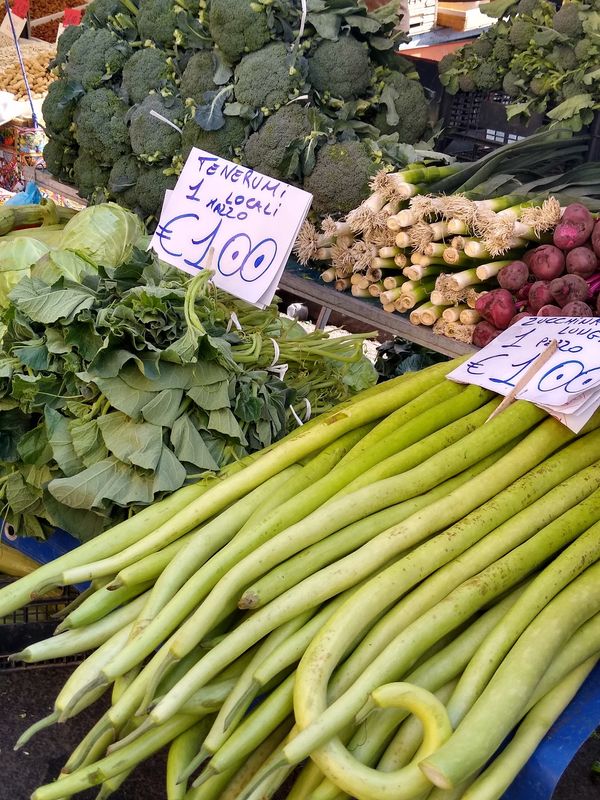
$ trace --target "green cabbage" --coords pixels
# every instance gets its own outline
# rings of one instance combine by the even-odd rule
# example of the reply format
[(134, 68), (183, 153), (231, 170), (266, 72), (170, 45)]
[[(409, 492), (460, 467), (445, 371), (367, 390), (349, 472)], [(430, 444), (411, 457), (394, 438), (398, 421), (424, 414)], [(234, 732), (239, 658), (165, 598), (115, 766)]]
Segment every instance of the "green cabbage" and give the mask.
[(31, 266), (51, 250), (47, 245), (33, 238), (23, 238), (4, 240), (0, 239), (0, 306), (5, 307), (9, 306), (8, 294), (23, 278), (29, 276)]
[(113, 203), (106, 203), (85, 208), (69, 221), (65, 227), (60, 247), (77, 253), (97, 266), (115, 268), (127, 261), (133, 248), (146, 233), (141, 221), (136, 215)]

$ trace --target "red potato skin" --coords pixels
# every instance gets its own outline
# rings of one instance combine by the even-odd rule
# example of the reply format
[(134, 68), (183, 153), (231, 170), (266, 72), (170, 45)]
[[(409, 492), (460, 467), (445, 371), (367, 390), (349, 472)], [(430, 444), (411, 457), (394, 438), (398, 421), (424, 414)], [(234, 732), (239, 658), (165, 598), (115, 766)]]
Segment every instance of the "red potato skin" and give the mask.
[(497, 276), (498, 282), (501, 288), (506, 289), (514, 293), (521, 289), (527, 282), (529, 278), (529, 268), (525, 262), (517, 260), (506, 266), (501, 269)]
[(570, 317), (589, 317), (593, 316), (592, 308), (586, 303), (582, 301), (572, 301), (564, 306), (562, 309), (562, 315)]
[(594, 220), (590, 212), (585, 206), (576, 203), (568, 205), (565, 210), (559, 223), (556, 227), (553, 236), (554, 245), (562, 250), (569, 251), (584, 244), (592, 234), (594, 227)]
[(553, 304), (553, 299), (549, 282), (545, 281), (536, 281), (531, 287), (528, 296), (529, 305), (533, 313), (536, 314), (544, 305)]
[(547, 304), (538, 310), (536, 316), (545, 317), (550, 317), (563, 316), (564, 314), (563, 309), (555, 305)]
[(590, 277), (598, 270), (598, 259), (593, 250), (586, 246), (575, 248), (568, 253), (566, 257), (566, 269), (567, 273), (579, 275), (584, 278)]
[(526, 252), (525, 252), (522, 257), (522, 261), (530, 268), (532, 255), (533, 257), (534, 250), (530, 250)]
[(500, 288), (501, 289), (495, 289), (478, 298), (475, 308), (483, 318), (497, 329), (503, 330), (507, 328), (517, 311), (514, 299), (512, 295), (508, 290)]
[(532, 315), (529, 311), (524, 311), (517, 313), (511, 320), (510, 325), (511, 325), (519, 321), (519, 320)]
[(549, 288), (554, 302), (562, 308), (568, 303), (575, 301), (584, 301), (588, 299), (589, 295), (589, 288), (587, 283), (580, 275), (567, 274), (550, 282)]
[(474, 328), (472, 342), (477, 347), (484, 347), (496, 338), (501, 332), (490, 323), (482, 319)]
[(599, 294), (597, 299), (596, 306), (596, 311), (595, 315), (598, 316), (600, 316), (600, 294)]
[(537, 278), (541, 280), (551, 280), (563, 274), (565, 267), (565, 257), (561, 250), (552, 245), (542, 245), (533, 251), (532, 257), (530, 261), (530, 272)]
[(520, 300), (527, 301), (529, 296), (530, 291), (533, 283), (528, 282), (519, 289), (516, 294), (517, 299)]
[(591, 245), (593, 249), (596, 256), (600, 258), (600, 220), (595, 225), (592, 234), (591, 241)]

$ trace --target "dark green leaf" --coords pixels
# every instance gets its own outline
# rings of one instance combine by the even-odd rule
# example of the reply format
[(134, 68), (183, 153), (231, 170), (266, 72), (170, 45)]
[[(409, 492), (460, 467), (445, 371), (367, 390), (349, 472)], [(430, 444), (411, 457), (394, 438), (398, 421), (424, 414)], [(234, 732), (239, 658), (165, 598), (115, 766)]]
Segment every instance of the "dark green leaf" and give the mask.
[(26, 464), (33, 464), (39, 466), (47, 463), (52, 457), (52, 451), (48, 442), (47, 433), (44, 425), (40, 425), (22, 435), (17, 448), (22, 461)]
[(195, 122), (205, 131), (216, 131), (223, 127), (225, 123), (225, 117), (223, 113), (223, 108), (233, 91), (233, 87), (229, 85), (215, 91), (210, 91), (203, 94), (203, 104), (198, 106), (194, 118)]
[(188, 390), (187, 395), (201, 408), (208, 411), (227, 407), (228, 409), (230, 405), (229, 396), (229, 382), (225, 380), (218, 383), (213, 383), (206, 385), (197, 385)]
[(48, 351), (42, 339), (25, 343), (23, 345), (14, 347), (12, 352), (21, 362), (25, 366), (33, 370), (40, 371), (48, 370), (49, 365)]
[(94, 303), (94, 296), (82, 286), (76, 288), (54, 289), (38, 279), (25, 278), (10, 292), (10, 299), (12, 303), (34, 321), (47, 324), (62, 320), (69, 322), (82, 310), (91, 308)]
[(49, 492), (60, 502), (72, 508), (87, 509), (102, 508), (106, 500), (125, 506), (135, 504), (150, 504), (153, 499), (153, 477), (123, 463), (112, 456), (97, 463), (75, 476), (55, 479), (48, 486)]
[(117, 411), (98, 418), (98, 426), (106, 446), (120, 461), (149, 470), (155, 470), (161, 455), (162, 447), (162, 427), (145, 422), (137, 423), (122, 413)]
[(140, 418), (142, 408), (153, 399), (154, 392), (136, 390), (129, 386), (121, 377), (109, 378), (94, 377), (94, 382), (113, 407), (135, 420)]
[(14, 472), (10, 474), (6, 483), (6, 500), (14, 514), (20, 514), (26, 512), (31, 512), (37, 505), (42, 495), (41, 491), (26, 483), (23, 476), (20, 472)]
[(58, 501), (47, 490), (44, 494), (44, 502), (45, 512), (52, 525), (68, 532), (83, 542), (87, 541), (101, 533), (105, 526), (107, 521), (106, 517), (96, 512), (71, 508)]
[(184, 467), (168, 447), (163, 445), (162, 452), (154, 476), (153, 492), (156, 494), (162, 492), (173, 492), (182, 486), (185, 481), (187, 474)]
[(212, 410), (209, 415), (208, 428), (240, 441), (242, 444), (246, 444), (246, 440), (242, 431), (235, 417), (229, 408), (222, 408), (220, 409)]
[(181, 401), (183, 397), (183, 390), (179, 389), (165, 389), (154, 396), (152, 400), (142, 408), (141, 412), (143, 417), (147, 422), (169, 428), (171, 427), (180, 414)]
[(335, 41), (338, 38), (341, 24), (341, 18), (338, 14), (323, 12), (325, 13), (309, 13), (307, 17), (308, 22), (314, 27), (318, 35), (322, 38)]
[(211, 470), (218, 470), (218, 464), (212, 456), (207, 447), (200, 433), (194, 426), (188, 416), (185, 415), (180, 417), (174, 423), (171, 431), (170, 440), (175, 452), (175, 454), (180, 461), (191, 463), (202, 469)]
[(69, 427), (69, 420), (57, 411), (47, 407), (44, 413), (48, 440), (54, 460), (65, 475), (69, 477), (84, 469), (84, 465), (75, 452), (72, 436)]
[(89, 420), (81, 419), (74, 419), (69, 421), (69, 429), (72, 439), (74, 449), (76, 454), (81, 460), (86, 468), (107, 457), (108, 453), (98, 427), (97, 421), (94, 419)]

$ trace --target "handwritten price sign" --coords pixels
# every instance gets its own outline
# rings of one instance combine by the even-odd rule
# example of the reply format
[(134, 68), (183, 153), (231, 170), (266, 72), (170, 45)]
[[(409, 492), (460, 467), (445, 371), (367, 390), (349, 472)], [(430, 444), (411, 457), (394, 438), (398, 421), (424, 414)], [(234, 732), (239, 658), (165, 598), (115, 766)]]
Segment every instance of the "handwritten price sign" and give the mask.
[(151, 246), (161, 259), (192, 275), (206, 266), (210, 250), (214, 250), (213, 283), (231, 294), (262, 308), (271, 302), (300, 227), (310, 207), (312, 196), (304, 191), (198, 149), (194, 148), (188, 158), (174, 190), (166, 196), (161, 215)]
[(556, 351), (517, 394), (516, 398), (532, 402), (545, 409), (575, 432), (580, 430), (600, 405), (600, 318), (528, 317), (513, 325), (448, 376), (452, 379), (464, 383), (473, 383), (505, 395), (511, 392), (525, 373), (541, 357), (552, 342), (556, 342)]

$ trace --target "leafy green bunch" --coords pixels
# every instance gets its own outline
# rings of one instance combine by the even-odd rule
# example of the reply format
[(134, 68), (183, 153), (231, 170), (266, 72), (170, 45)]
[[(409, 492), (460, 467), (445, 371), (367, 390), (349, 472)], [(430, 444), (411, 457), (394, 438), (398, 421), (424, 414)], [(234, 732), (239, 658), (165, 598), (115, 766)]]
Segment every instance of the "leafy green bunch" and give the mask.
[[(54, 251), (41, 259), (10, 293), (10, 304), (0, 315), (0, 490), (4, 518), (20, 532), (40, 537), (55, 525), (86, 539), (128, 515), (130, 509), (146, 505), (200, 475), (269, 445), (297, 424), (290, 407), (302, 418), (310, 406), (316, 414), (375, 381), (375, 371), (363, 355), (359, 338), (331, 339), (321, 332), (307, 334), (295, 321), (280, 319), (275, 306), (260, 312), (213, 289), (206, 271), (191, 280), (181, 272), (167, 269), (149, 253), (134, 250), (129, 260), (114, 269), (82, 269), (73, 279), (73, 258), (80, 268), (85, 261), (66, 251)], [(269, 337), (277, 337), (286, 372), (271, 369), (275, 358)], [(230, 330), (233, 311), (241, 329)]]
[(566, 2), (558, 9), (546, 0), (496, 0), (484, 8), (487, 15), (498, 17), (498, 23), (472, 43), (445, 57), (439, 65), (440, 80), (449, 92), (501, 90), (515, 101), (507, 107), (508, 119), (520, 115), (527, 118), (533, 114), (545, 114), (550, 123), (578, 131), (591, 122), (600, 104), (600, 70), (597, 65), (600, 54), (600, 4), (598, 0)]
[(59, 179), (74, 183), (88, 201), (116, 200), (151, 222), (157, 218), (165, 190), (171, 188), (193, 146), (307, 188), (314, 193), (317, 214), (344, 212), (357, 206), (368, 194), (368, 181), (378, 165), (404, 166), (407, 162), (406, 146), (421, 142), (429, 125), (428, 99), (410, 64), (393, 53), (403, 34), (397, 30), (397, 0), (371, 13), (360, 0), (308, 0), (305, 20), (300, 0), (93, 0), (87, 8), (82, 26), (68, 28), (59, 41), (53, 68), (57, 77), (44, 103), (43, 113), (49, 138), (46, 154), (48, 167)]

